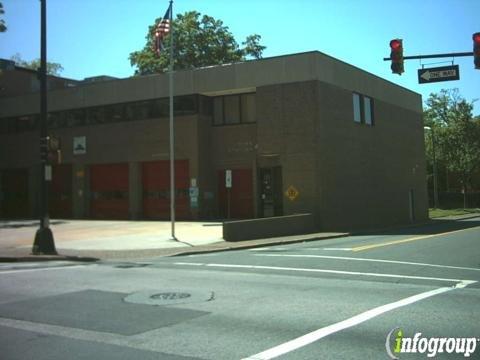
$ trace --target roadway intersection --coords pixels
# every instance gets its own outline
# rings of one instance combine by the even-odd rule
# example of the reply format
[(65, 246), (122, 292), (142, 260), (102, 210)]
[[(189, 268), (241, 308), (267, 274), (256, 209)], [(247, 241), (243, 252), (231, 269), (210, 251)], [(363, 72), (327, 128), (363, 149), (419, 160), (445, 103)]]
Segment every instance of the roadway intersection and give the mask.
[[(409, 337), (419, 332), (425, 337), (480, 338), (480, 217), (453, 222), (447, 221), (425, 226), (282, 246), (174, 257), (153, 257), (129, 262), (105, 261), (92, 264), (61, 262), (0, 265), (0, 345), (4, 359), (117, 359), (387, 359), (386, 338), (390, 331), (398, 327)], [(423, 359), (428, 355), (402, 353), (399, 359)], [(476, 342), (471, 359), (480, 359), (480, 343)], [(462, 354), (444, 354), (439, 358), (465, 358)]]

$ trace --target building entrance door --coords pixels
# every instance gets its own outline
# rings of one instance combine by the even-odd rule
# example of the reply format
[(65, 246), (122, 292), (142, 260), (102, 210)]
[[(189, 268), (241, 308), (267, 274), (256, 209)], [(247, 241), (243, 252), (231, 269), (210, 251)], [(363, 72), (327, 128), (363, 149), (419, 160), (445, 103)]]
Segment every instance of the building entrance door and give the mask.
[(275, 167), (263, 168), (259, 169), (259, 198), (259, 217), (265, 217), (279, 216), (283, 215), (282, 176), (282, 170), (280, 166)]

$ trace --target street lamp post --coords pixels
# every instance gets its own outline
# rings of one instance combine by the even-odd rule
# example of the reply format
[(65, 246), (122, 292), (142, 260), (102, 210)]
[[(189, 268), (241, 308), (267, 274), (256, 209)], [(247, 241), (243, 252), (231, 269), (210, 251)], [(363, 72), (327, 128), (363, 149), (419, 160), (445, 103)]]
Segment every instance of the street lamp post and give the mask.
[(428, 126), (423, 127), (425, 130), (429, 130), (431, 133), (432, 148), (433, 162), (433, 167), (434, 197), (434, 208), (438, 208), (439, 206), (438, 192), (437, 177), (437, 166), (436, 162), (435, 141), (435, 137), (433, 128)]

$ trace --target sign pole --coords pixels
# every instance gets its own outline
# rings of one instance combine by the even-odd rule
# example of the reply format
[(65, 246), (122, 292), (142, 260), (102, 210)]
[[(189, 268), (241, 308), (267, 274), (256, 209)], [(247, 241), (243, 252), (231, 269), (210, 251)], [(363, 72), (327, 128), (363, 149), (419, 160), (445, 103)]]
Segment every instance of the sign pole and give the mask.
[(171, 227), (171, 233), (172, 239), (176, 239), (175, 232), (175, 167), (174, 163), (175, 159), (174, 152), (174, 112), (173, 91), (173, 87), (174, 51), (173, 53), (174, 45), (174, 38), (173, 15), (173, 0), (170, 0), (170, 27), (171, 31), (170, 36), (170, 55), (169, 78), (169, 99), (170, 117), (169, 121), (170, 155), (170, 199)]

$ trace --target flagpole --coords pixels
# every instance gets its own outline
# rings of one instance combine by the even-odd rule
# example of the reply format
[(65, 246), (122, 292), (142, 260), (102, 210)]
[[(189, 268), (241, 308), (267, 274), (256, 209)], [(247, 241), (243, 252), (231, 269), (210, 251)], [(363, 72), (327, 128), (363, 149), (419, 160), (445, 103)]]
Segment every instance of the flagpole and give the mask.
[(170, 0), (170, 54), (169, 77), (169, 100), (170, 118), (169, 122), (170, 154), (170, 200), (171, 228), (171, 235), (173, 239), (176, 239), (175, 232), (175, 169), (174, 162), (175, 158), (174, 153), (174, 122), (173, 85), (173, 71), (174, 67), (173, 63), (174, 57), (173, 58), (174, 42), (173, 11), (173, 0)]

